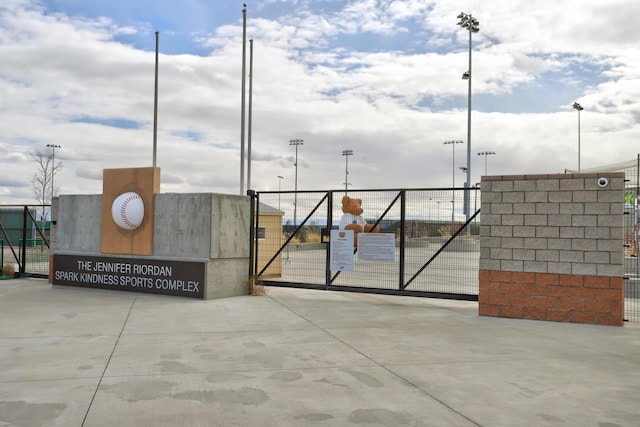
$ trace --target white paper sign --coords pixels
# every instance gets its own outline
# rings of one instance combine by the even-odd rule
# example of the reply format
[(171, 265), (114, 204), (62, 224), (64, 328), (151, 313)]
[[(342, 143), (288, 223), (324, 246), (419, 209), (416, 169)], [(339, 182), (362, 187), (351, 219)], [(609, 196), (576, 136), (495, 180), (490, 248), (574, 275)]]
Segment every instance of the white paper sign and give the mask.
[(354, 248), (353, 244), (354, 240), (354, 234), (353, 230), (331, 230), (330, 241), (330, 269), (340, 271), (354, 271)]
[(358, 260), (394, 261), (395, 257), (395, 233), (358, 233)]

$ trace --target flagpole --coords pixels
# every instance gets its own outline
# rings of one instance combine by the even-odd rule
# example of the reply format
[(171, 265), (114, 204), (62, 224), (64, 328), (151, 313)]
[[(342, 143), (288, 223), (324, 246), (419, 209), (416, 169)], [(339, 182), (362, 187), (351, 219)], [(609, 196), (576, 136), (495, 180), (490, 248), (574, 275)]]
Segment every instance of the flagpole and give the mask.
[(159, 52), (159, 32), (157, 31), (155, 32), (156, 40), (155, 63), (155, 77), (154, 100), (154, 113), (153, 136), (153, 166), (155, 169), (157, 162), (157, 126), (158, 104), (158, 74)]
[(249, 74), (249, 89), (248, 120), (247, 161), (247, 190), (251, 190), (251, 159), (252, 137), (252, 93), (253, 71), (253, 39), (249, 39), (250, 47), (250, 51)]
[(240, 168), (240, 195), (244, 195), (244, 186), (245, 152), (245, 114), (246, 70), (246, 11), (247, 13), (246, 4), (243, 4), (243, 28), (242, 51), (242, 72), (241, 117), (241, 144), (240, 159), (241, 163)]

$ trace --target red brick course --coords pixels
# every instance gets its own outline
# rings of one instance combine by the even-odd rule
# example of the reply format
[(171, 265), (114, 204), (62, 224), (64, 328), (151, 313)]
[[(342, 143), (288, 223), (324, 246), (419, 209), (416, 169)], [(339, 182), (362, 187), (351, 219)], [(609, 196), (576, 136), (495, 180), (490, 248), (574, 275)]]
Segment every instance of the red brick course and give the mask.
[(571, 288), (570, 288), (566, 286), (548, 286), (547, 289), (547, 295), (552, 296), (559, 297), (563, 297), (567, 298), (571, 296)]
[(576, 287), (582, 287), (584, 282), (584, 278), (583, 276), (575, 275), (568, 275), (564, 274), (566, 275), (560, 275), (559, 280), (559, 285), (564, 286), (575, 288)]
[(571, 316), (571, 311), (567, 310), (559, 310), (551, 309), (546, 311), (547, 317), (546, 321), (547, 320), (551, 321), (566, 322), (570, 322)]
[(480, 281), (479, 294), (479, 314), (485, 316), (502, 317), (619, 326), (623, 326), (624, 294), (624, 280), (620, 277), (585, 276), (544, 273), (523, 273), (488, 270), (481, 270), (479, 276)]

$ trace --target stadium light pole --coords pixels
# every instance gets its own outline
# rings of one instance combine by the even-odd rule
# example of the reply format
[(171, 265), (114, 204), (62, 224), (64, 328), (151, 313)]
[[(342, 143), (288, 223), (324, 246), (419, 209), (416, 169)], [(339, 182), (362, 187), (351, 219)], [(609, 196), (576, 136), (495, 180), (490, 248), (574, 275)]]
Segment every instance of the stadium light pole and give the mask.
[(465, 142), (461, 140), (449, 140), (442, 143), (445, 145), (452, 145), (452, 187), (456, 188), (455, 187), (455, 144), (461, 144)]
[(296, 226), (297, 212), (297, 191), (298, 169), (298, 146), (304, 144), (304, 141), (301, 139), (293, 139), (289, 141), (289, 145), (295, 146), (295, 164), (294, 162), (295, 169), (294, 192), (294, 230)]
[(466, 174), (467, 172), (465, 187), (464, 210), (468, 221), (470, 216), (469, 195), (469, 189), (471, 186), (471, 122), (472, 100), (472, 34), (479, 32), (479, 21), (470, 14), (462, 12), (457, 17), (459, 20), (458, 25), (469, 31), (469, 40), (468, 71), (463, 74), (462, 78), (468, 80), (468, 101), (467, 134), (467, 155)]
[(281, 208), (281, 183), (284, 178), (284, 177), (279, 175), (277, 176), (278, 180), (278, 209), (280, 212)]
[(352, 155), (353, 155), (353, 151), (349, 149), (347, 150), (343, 150), (341, 155), (345, 156), (345, 194), (347, 194), (348, 190), (348, 184), (349, 186), (348, 179), (348, 157)]
[(580, 162), (581, 155), (580, 150), (581, 152), (581, 146), (580, 135), (581, 131), (580, 118), (580, 113), (583, 109), (583, 107), (577, 102), (573, 102), (575, 103), (571, 106), (578, 112), (578, 173), (582, 172), (581, 171), (581, 160)]
[(492, 151), (485, 151), (481, 152), (478, 152), (478, 155), (481, 155), (485, 157), (485, 172), (484, 174), (486, 177), (487, 173), (487, 159), (489, 155), (495, 155), (496, 153)]
[(61, 148), (61, 146), (56, 144), (48, 144), (45, 146), (52, 148), (52, 158), (51, 179), (51, 203), (53, 203), (54, 191), (54, 186), (55, 164), (55, 149), (57, 148)]
[[(443, 145), (452, 145), (452, 187), (455, 188), (455, 145), (465, 143), (461, 140), (447, 140), (449, 141), (444, 141)], [(454, 221), (455, 201), (455, 191), (452, 189), (452, 218), (451, 220), (453, 225)]]

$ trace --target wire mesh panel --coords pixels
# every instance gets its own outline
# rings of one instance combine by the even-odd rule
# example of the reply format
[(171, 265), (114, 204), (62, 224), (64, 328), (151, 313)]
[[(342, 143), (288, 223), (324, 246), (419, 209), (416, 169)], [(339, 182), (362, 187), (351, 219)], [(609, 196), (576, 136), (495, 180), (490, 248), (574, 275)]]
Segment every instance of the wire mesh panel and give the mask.
[(626, 185), (625, 196), (624, 237), (624, 252), (625, 298), (624, 317), (626, 321), (640, 323), (640, 214), (640, 153), (634, 166), (624, 169)]
[(640, 278), (636, 277), (628, 277), (625, 281), (625, 303), (624, 320), (631, 322), (640, 323)]
[(28, 240), (26, 244), (26, 257), (24, 258), (25, 274), (41, 277), (42, 276), (48, 276), (49, 270), (49, 265), (50, 249), (40, 240), (37, 239), (32, 241)]
[(640, 234), (639, 213), (636, 205), (628, 205), (626, 209), (625, 221), (624, 254), (625, 300), (625, 312), (624, 319), (631, 322), (640, 322), (640, 258), (638, 253)]
[(37, 214), (49, 206), (27, 206), (10, 205), (0, 207), (0, 222), (2, 233), (0, 237), (2, 241), (2, 266), (6, 263), (16, 265), (18, 271), (22, 274), (45, 278), (49, 272), (49, 260), (50, 252), (49, 245), (50, 223), (45, 216)]
[[(333, 192), (333, 229), (339, 229), (344, 217), (350, 216), (350, 212), (343, 212), (343, 200), (345, 195), (352, 199), (361, 200), (362, 213), (360, 214), (366, 223), (376, 227), (378, 233), (392, 233), (397, 241), (402, 209), (399, 191), (349, 191), (347, 195), (343, 192)], [(395, 255), (393, 261), (362, 260), (356, 245), (354, 245), (354, 271), (332, 271), (331, 286), (396, 290), (400, 289), (400, 278), (399, 274), (400, 258), (399, 249), (396, 244)]]
[(293, 192), (271, 193), (260, 193), (258, 198), (257, 219), (258, 228), (257, 239), (257, 265), (256, 272), (266, 279), (288, 282), (316, 284), (324, 284), (326, 280), (326, 244), (321, 243), (321, 232), (327, 227), (328, 203), (327, 192)]
[[(452, 189), (432, 189), (428, 190), (370, 190), (315, 192), (266, 192), (258, 194), (257, 264), (255, 270), (265, 282), (321, 286), (328, 288), (348, 288), (406, 293), (420, 293), (476, 296), (478, 291), (479, 229), (477, 222), (465, 223), (471, 212), (465, 212), (466, 203), (473, 210), (476, 205), (476, 190)], [(354, 242), (353, 271), (330, 271), (331, 251), (329, 239), (330, 230), (343, 228), (349, 213), (342, 210), (344, 196), (357, 200), (362, 212), (357, 215), (377, 232), (393, 236), (388, 241), (394, 242), (393, 259), (375, 260), (363, 258), (362, 249)], [(269, 215), (278, 219), (272, 224)], [(429, 269), (424, 267), (430, 261)]]
[[(476, 222), (464, 227), (468, 215), (464, 211), (465, 190), (425, 190), (425, 191), (407, 191), (407, 217), (405, 231), (405, 255), (406, 261), (405, 274), (408, 290), (423, 292), (478, 295), (479, 242), (478, 234), (479, 228)], [(427, 268), (422, 268), (428, 260), (431, 260)], [(459, 231), (458, 236), (452, 236)]]

